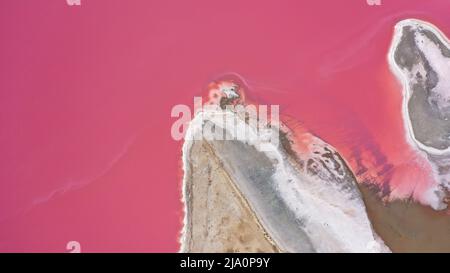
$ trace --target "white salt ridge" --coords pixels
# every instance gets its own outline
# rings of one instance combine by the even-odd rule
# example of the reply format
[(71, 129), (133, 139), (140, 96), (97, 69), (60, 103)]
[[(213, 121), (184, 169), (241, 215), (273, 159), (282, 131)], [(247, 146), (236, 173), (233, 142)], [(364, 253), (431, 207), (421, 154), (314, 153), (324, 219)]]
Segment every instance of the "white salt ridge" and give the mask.
[[(313, 177), (297, 170), (292, 166), (278, 146), (265, 143), (264, 149), (260, 149), (261, 145), (255, 127), (249, 131), (248, 145), (252, 145), (259, 151), (264, 153), (276, 163), (276, 171), (271, 180), (285, 202), (298, 219), (309, 238), (315, 251), (320, 252), (390, 252), (383, 242), (375, 233), (368, 218), (364, 204), (360, 196), (356, 197), (335, 184), (323, 180), (318, 177)], [(193, 142), (193, 137), (202, 126), (203, 121), (209, 120), (220, 127), (225, 128), (224, 124), (223, 111), (208, 110), (198, 113), (192, 121), (187, 132), (185, 142), (183, 146), (183, 160), (185, 170), (188, 152)], [(280, 248), (289, 252), (285, 242), (276, 237), (271, 224), (272, 219), (264, 219), (259, 213), (258, 208), (254, 206), (255, 202), (249, 197), (248, 202), (260, 220), (265, 229)], [(237, 128), (245, 128), (245, 122), (239, 117)], [(328, 145), (317, 139), (316, 146), (320, 149)], [(225, 111), (225, 115), (236, 115), (230, 111)], [(231, 136), (240, 133), (227, 131)]]
[[(388, 59), (391, 70), (402, 83), (405, 92), (403, 92), (403, 111), (405, 126), (408, 130), (407, 136), (411, 144), (431, 154), (442, 155), (450, 154), (450, 148), (446, 149), (438, 149), (425, 145), (416, 139), (414, 135), (411, 122), (408, 111), (407, 104), (411, 96), (411, 91), (409, 87), (409, 79), (406, 72), (405, 74), (400, 67), (398, 67), (395, 61), (395, 51), (401, 40), (404, 26), (410, 26), (416, 28), (421, 27), (432, 32), (450, 49), (450, 44), (443, 34), (438, 29), (438, 28), (431, 24), (417, 19), (407, 19), (396, 24), (392, 43), (388, 55)], [(417, 66), (413, 68), (413, 73), (418, 71), (425, 75), (426, 73), (425, 69), (421, 66)], [(443, 86), (441, 91), (440, 87), (436, 92), (444, 95), (448, 93), (448, 91), (442, 91), (447, 88)], [(431, 54), (433, 59), (438, 59), (435, 54)], [(442, 74), (441, 77), (448, 77), (448, 75)], [(439, 69), (443, 74), (443, 69)], [(442, 65), (433, 65), (437, 67)], [(441, 84), (446, 86), (448, 84)]]
[[(428, 160), (428, 155), (450, 156), (450, 148), (444, 149), (437, 149), (426, 145), (417, 140), (414, 134), (408, 109), (408, 102), (412, 94), (412, 90), (410, 90), (408, 72), (401, 69), (395, 62), (395, 51), (401, 40), (404, 26), (409, 26), (415, 29), (420, 28), (428, 30), (434, 34), (444, 43), (447, 48), (450, 48), (450, 44), (445, 35), (439, 31), (437, 27), (427, 22), (415, 19), (407, 19), (399, 22), (395, 26), (393, 38), (388, 55), (388, 60), (391, 70), (401, 82), (403, 87), (403, 97), (402, 112), (404, 124), (406, 131), (406, 139), (416, 152), (426, 160), (433, 171), (433, 175), (435, 183), (429, 187), (427, 191), (422, 195), (420, 201), (436, 210), (442, 210), (448, 207), (443, 201), (445, 194), (443, 189), (450, 189), (450, 184), (448, 175), (440, 176), (437, 166)], [(447, 103), (446, 101), (449, 97), (449, 82), (445, 82), (441, 80), (449, 77), (449, 73), (450, 65), (441, 53), (435, 44), (423, 35), (416, 35), (415, 39), (419, 44), (420, 50), (422, 51), (432, 67), (438, 74), (439, 78), (439, 83), (432, 91), (441, 98), (440, 105), (446, 107)], [(427, 74), (423, 65), (417, 65), (413, 67), (412, 73), (420, 72), (422, 76)]]

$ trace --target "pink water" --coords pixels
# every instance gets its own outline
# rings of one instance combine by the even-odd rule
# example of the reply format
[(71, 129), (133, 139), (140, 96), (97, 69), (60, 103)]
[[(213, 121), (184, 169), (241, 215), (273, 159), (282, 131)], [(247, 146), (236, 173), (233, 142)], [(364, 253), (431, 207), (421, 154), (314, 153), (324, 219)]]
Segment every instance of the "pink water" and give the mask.
[[(279, 104), (283, 114), (292, 116), (341, 152), (361, 176), (379, 183), (386, 182), (400, 193), (416, 190), (415, 180), (406, 177), (426, 176), (426, 172), (410, 161), (411, 149), (405, 140), (403, 124), (400, 114), (401, 90), (388, 68), (386, 56), (395, 24), (398, 20), (413, 17), (432, 22), (449, 36), (450, 32), (450, 0), (384, 0), (380, 7), (367, 6), (365, 0), (319, 1), (147, 1), (98, 1), (82, 0), (82, 6), (68, 6), (65, 1), (17, 1), (1, 1), (0, 15), (0, 251), (47, 251), (64, 252), (68, 241), (79, 241), (83, 251), (128, 251), (169, 252), (178, 250), (178, 238), (183, 215), (181, 202), (180, 143), (171, 139), (170, 128), (175, 119), (169, 116), (174, 104), (193, 104), (193, 96), (201, 94), (209, 82), (224, 73), (236, 72), (248, 81), (252, 99), (265, 104)], [(367, 173), (357, 169), (363, 165), (370, 168)]]

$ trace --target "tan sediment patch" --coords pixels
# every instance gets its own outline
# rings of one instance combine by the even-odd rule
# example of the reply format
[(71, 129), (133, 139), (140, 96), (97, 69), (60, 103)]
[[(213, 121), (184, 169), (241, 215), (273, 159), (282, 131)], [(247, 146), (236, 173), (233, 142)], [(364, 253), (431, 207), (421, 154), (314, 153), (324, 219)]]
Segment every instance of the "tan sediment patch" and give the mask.
[(279, 252), (279, 250), (265, 231), (244, 198), (233, 183), (209, 145), (206, 141), (196, 141), (189, 150), (189, 167), (186, 182), (187, 205), (188, 220), (185, 229), (184, 251), (189, 252)]
[(372, 223), (373, 228), (384, 241), (387, 246), (394, 252), (450, 252), (450, 216), (444, 211), (436, 211), (431, 208), (409, 200), (402, 201), (398, 200), (384, 204), (377, 194), (376, 190), (365, 184), (360, 184), (360, 189), (364, 199), (368, 215)]

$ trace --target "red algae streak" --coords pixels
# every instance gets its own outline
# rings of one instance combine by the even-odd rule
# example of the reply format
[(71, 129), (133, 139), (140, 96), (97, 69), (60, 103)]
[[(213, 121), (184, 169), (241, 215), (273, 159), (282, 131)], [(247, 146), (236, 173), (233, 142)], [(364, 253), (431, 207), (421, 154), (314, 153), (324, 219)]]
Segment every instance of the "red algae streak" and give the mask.
[[(360, 182), (377, 184), (383, 196), (389, 199), (412, 197), (424, 204), (428, 204), (427, 191), (436, 183), (432, 176), (432, 170), (430, 165), (423, 156), (408, 143), (402, 115), (402, 88), (385, 63), (374, 63), (369, 67), (376, 67), (369, 75), (355, 71), (352, 75), (360, 78), (353, 86), (356, 93), (347, 92), (334, 101), (347, 105), (349, 109), (342, 109), (339, 126), (328, 128), (338, 130), (338, 135), (328, 130), (317, 129), (319, 135), (323, 135), (325, 140), (334, 145), (348, 162)], [(351, 82), (351, 79), (341, 78), (345, 82)], [(365, 80), (371, 84), (364, 85)], [(348, 105), (348, 101), (354, 104)]]
[(431, 22), (450, 37), (450, 2), (446, 0), (415, 0), (382, 1), (382, 6), (370, 6), (363, 0), (329, 1), (196, 1), (195, 5), (187, 1), (82, 1), (82, 6), (69, 6), (62, 1), (2, 1), (0, 5), (0, 60), (0, 231), (0, 251), (42, 251), (65, 252), (68, 241), (79, 241), (83, 252), (108, 251), (178, 252), (183, 213), (180, 172), (181, 142), (171, 139), (170, 130), (175, 119), (170, 117), (172, 106), (179, 104), (193, 105), (193, 96), (198, 96), (208, 83), (222, 73), (235, 72), (242, 76), (249, 88), (248, 97), (261, 104), (278, 104), (283, 115), (290, 116), (341, 153), (361, 180), (368, 179), (399, 198), (413, 192), (418, 199), (431, 182), (428, 166), (407, 143), (401, 115), (401, 88), (388, 68), (387, 55), (395, 23), (405, 18), (416, 18)]

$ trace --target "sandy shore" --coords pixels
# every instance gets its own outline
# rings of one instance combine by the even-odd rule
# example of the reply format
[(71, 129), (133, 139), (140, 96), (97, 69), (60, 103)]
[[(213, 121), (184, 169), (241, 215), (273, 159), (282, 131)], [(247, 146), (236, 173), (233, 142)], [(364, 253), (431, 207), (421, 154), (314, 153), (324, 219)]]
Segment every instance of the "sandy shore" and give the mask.
[(204, 141), (197, 141), (190, 146), (188, 157), (189, 161), (185, 181), (185, 193), (188, 199), (186, 211), (187, 216), (181, 252), (279, 252), (278, 248), (262, 226), (250, 207), (225, 170), (208, 142)]

